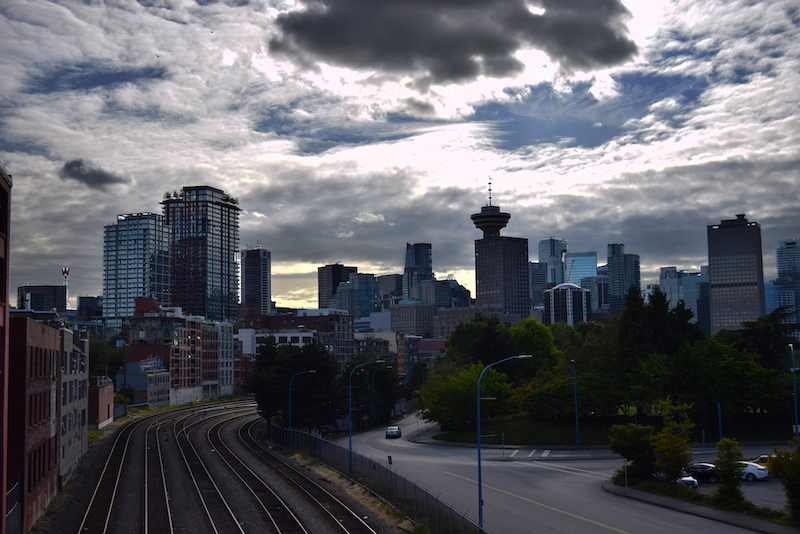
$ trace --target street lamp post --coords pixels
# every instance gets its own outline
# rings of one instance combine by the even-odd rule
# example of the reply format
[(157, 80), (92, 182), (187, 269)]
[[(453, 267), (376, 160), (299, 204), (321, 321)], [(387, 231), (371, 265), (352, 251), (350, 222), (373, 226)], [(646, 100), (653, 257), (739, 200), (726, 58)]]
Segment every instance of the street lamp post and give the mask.
[(348, 416), (349, 438), (349, 453), (348, 470), (352, 471), (352, 429), (353, 425), (352, 416), (352, 376), (357, 369), (363, 366), (374, 363), (384, 363), (384, 360), (376, 360), (363, 363), (356, 366), (351, 370), (348, 380)]
[(575, 415), (576, 437), (576, 446), (579, 446), (579, 436), (578, 413), (577, 386), (576, 375), (576, 369), (575, 360), (571, 360), (573, 368), (574, 397), (575, 401)]
[(306, 370), (295, 374), (290, 378), (289, 385), (289, 396), (288, 419), (288, 426), (290, 430), (292, 427), (292, 405), (291, 401), (292, 393), (292, 383), (295, 377), (303, 374), (310, 373), (315, 373), (317, 370)]
[(480, 414), (481, 404), (480, 387), (481, 381), (484, 375), (489, 368), (504, 362), (514, 359), (521, 359), (532, 358), (532, 355), (517, 355), (500, 360), (486, 366), (480, 375), (477, 384), (477, 432), (478, 486), (479, 514), (479, 531), (483, 534), (483, 514), (482, 509), (483, 505), (482, 492), (481, 453), (481, 418)]
[(795, 361), (793, 344), (788, 344), (791, 350), (792, 364), (793, 387), (794, 405), (794, 433), (795, 437), (798, 437), (798, 412), (797, 389), (796, 378)]
[[(371, 381), (371, 389), (374, 394), (374, 381), (375, 375), (379, 370), (386, 369), (392, 369), (392, 365), (388, 366), (381, 367), (373, 371)], [(372, 425), (374, 428), (375, 424), (375, 409), (374, 402), (373, 400), (372, 407)]]

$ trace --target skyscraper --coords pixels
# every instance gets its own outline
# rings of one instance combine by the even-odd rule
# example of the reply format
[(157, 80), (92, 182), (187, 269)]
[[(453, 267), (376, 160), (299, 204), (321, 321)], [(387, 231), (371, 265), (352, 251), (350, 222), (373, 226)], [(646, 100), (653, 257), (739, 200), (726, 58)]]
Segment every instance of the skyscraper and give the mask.
[(590, 252), (564, 252), (563, 256), (564, 272), (564, 282), (581, 286), (581, 280), (588, 278), (593, 278), (597, 276), (597, 254), (594, 250)]
[(544, 291), (547, 287), (547, 264), (538, 262), (529, 262), (530, 283), (531, 307), (535, 309), (543, 309), (544, 303)]
[(762, 256), (761, 229), (758, 223), (748, 221), (743, 214), (738, 214), (736, 219), (722, 220), (720, 224), (707, 226), (709, 267), (709, 286), (711, 329), (712, 335), (722, 328), (741, 330), (743, 322), (754, 321), (765, 314), (765, 301)]
[(550, 288), (564, 282), (564, 276), (563, 253), (568, 252), (568, 240), (552, 237), (540, 240), (538, 244), (538, 253), (539, 263), (547, 263), (547, 283)]
[(640, 272), (640, 257), (636, 254), (624, 252), (624, 245), (620, 244), (609, 245), (609, 254), (607, 267), (608, 273), (608, 292), (609, 308), (612, 313), (616, 313), (623, 310), (625, 302), (625, 297), (631, 286), (635, 287), (637, 291), (641, 289)]
[(173, 280), (172, 305), (181, 307), (184, 314), (202, 316), (211, 321), (235, 320), (238, 316), (239, 284), (239, 270), (237, 262), (239, 251), (239, 214), (238, 201), (221, 190), (208, 186), (186, 186), (181, 192), (167, 193), (162, 201), (166, 223), (172, 228), (171, 242), (172, 270)]
[(530, 297), (530, 280), (528, 250), (528, 240), (524, 238), (506, 237), (500, 235), (500, 230), (506, 226), (511, 214), (501, 212), (499, 206), (492, 206), (490, 195), (489, 205), (481, 207), (481, 212), (470, 216), (474, 224), (483, 234), (483, 238), (475, 241), (476, 300), (478, 306), (498, 305), (502, 306), (503, 312), (528, 317), (530, 313), (531, 304)]
[(350, 273), (348, 282), (343, 282), (339, 284), (336, 295), (337, 304), (336, 308), (346, 310), (351, 317), (358, 318), (369, 317), (371, 313), (378, 311), (377, 302), (377, 279), (374, 274), (358, 273)]
[(768, 300), (765, 312), (770, 314), (777, 306), (786, 306), (789, 313), (784, 322), (796, 323), (798, 314), (797, 303), (800, 303), (800, 246), (798, 246), (798, 239), (779, 241), (779, 247), (776, 251), (778, 277), (773, 283), (785, 294), (776, 302), (773, 297), (772, 306)]
[(171, 306), (171, 274), (170, 241), (171, 229), (166, 225), (162, 215), (151, 213), (118, 215), (116, 224), (104, 225), (103, 291), (103, 315), (107, 328), (118, 332), (128, 318), (134, 316), (135, 298), (154, 298), (162, 306)]
[(258, 308), (261, 315), (268, 315), (272, 311), (271, 290), (271, 252), (258, 246), (255, 248), (249, 248), (241, 251), (241, 303), (245, 306)]
[(329, 264), (318, 268), (318, 300), (320, 309), (329, 308), (336, 308), (337, 304), (336, 294), (340, 283), (349, 281), (349, 275), (352, 273), (357, 273), (357, 267), (350, 266), (346, 266), (337, 263), (335, 264)]
[(421, 281), (433, 279), (434, 275), (432, 269), (432, 248), (430, 243), (417, 243), (413, 244), (407, 243), (405, 255), (405, 263), (403, 275), (403, 299), (410, 299), (414, 298), (412, 294), (413, 290)]

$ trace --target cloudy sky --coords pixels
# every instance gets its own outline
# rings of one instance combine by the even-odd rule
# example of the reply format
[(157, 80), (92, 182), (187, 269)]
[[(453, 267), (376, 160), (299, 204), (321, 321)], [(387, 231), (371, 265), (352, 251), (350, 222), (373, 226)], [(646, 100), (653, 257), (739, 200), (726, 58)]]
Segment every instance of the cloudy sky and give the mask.
[(316, 306), (316, 267), (338, 261), (375, 274), (401, 273), (406, 242), (431, 242), (436, 276), (452, 275), (474, 292), (474, 240), (481, 237), (469, 218), (487, 203), (491, 180), (493, 203), (513, 215), (504, 235), (529, 238), (532, 262), (538, 240), (550, 236), (568, 239), (571, 252), (596, 251), (602, 265), (607, 242), (620, 242), (641, 256), (643, 284), (655, 282), (662, 265), (694, 270), (707, 263), (706, 226), (742, 213), (762, 226), (766, 280), (774, 278), (777, 242), (800, 236), (800, 8), (796, 1), (666, 0), (162, 0), (15, 0), (0, 3), (0, 159), (13, 177), (11, 285), (61, 283), (61, 267), (70, 266), (70, 297), (102, 294), (102, 231), (122, 213), (160, 212), (163, 193), (189, 185), (209, 185), (225, 190), (241, 201), (241, 246), (259, 244), (273, 253), (273, 297), (280, 306)]

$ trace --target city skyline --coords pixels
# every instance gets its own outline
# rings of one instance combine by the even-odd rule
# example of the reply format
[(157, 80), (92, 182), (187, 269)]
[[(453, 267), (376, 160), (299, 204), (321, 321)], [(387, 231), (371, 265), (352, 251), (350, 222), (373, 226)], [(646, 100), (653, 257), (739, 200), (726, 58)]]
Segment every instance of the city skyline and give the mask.
[[(781, 241), (800, 237), (795, 191), (800, 180), (800, 115), (798, 103), (800, 17), (793, 2), (610, 1), (571, 10), (578, 1), (527, 3), (515, 0), (474, 2), (446, 12), (440, 5), (398, 0), (359, 13), (350, 0), (327, 0), (328, 11), (303, 10), (306, 1), (98, 4), (66, 0), (57, 3), (22, 3), (0, 11), (4, 36), (0, 159), (12, 176), (10, 282), (12, 292), (22, 285), (61, 284), (61, 267), (70, 267), (70, 300), (102, 294), (103, 227), (125, 214), (159, 212), (163, 193), (208, 184), (239, 200), (241, 248), (259, 243), (272, 254), (273, 300), (280, 306), (316, 308), (317, 268), (338, 262), (377, 275), (402, 272), (404, 243), (431, 243), (437, 279), (451, 274), (475, 295), (473, 241), (481, 236), (468, 217), (488, 203), (488, 183), (492, 182), (492, 202), (512, 216), (504, 233), (537, 242), (552, 235), (568, 240), (571, 251), (603, 251), (607, 243), (621, 243), (640, 256), (642, 285), (657, 283), (661, 266), (695, 271), (708, 263), (706, 227), (741, 213), (762, 226), (764, 280), (777, 278), (775, 252)], [(381, 9), (403, 9), (409, 25)], [(370, 18), (372, 31), (361, 31), (361, 16)]]

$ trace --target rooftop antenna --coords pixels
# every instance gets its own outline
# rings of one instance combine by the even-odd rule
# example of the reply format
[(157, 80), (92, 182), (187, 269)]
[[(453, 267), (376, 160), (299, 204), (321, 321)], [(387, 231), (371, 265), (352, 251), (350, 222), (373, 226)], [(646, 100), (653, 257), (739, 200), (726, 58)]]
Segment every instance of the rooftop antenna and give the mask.
[(490, 177), (489, 184), (489, 204), (487, 205), (492, 206), (492, 191), (491, 186), (492, 184), (491, 179)]

